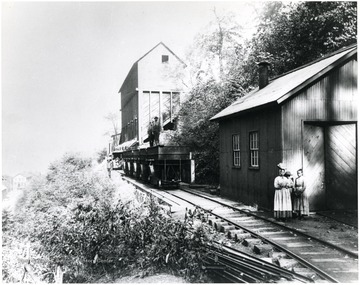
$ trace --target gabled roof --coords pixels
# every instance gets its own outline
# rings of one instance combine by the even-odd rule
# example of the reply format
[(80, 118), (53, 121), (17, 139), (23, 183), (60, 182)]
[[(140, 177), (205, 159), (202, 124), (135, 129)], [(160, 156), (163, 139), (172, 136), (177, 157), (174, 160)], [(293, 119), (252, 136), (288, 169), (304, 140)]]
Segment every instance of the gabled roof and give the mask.
[(144, 55), (135, 62), (136, 63), (137, 63), (142, 59), (145, 57), (151, 52), (155, 49), (160, 45), (162, 45), (172, 54), (182, 63), (185, 65), (185, 63), (171, 50), (162, 42), (159, 43)]
[(121, 91), (122, 87), (123, 86), (125, 82), (132, 70), (133, 70), (140, 60), (141, 60), (145, 57), (160, 45), (164, 46), (167, 50), (179, 60), (182, 64), (186, 66), (186, 64), (171, 50), (162, 42), (160, 42), (150, 50), (136, 61), (132, 66), (122, 85), (119, 90), (119, 92)]
[(257, 89), (249, 93), (236, 101), (228, 107), (223, 110), (209, 120), (217, 120), (254, 108), (270, 104), (279, 104), (292, 96), (296, 95), (297, 92), (306, 86), (312, 83), (319, 78), (352, 56), (357, 53), (357, 46), (353, 45), (344, 49), (342, 49), (330, 55), (312, 62), (285, 74), (275, 79), (262, 89)]

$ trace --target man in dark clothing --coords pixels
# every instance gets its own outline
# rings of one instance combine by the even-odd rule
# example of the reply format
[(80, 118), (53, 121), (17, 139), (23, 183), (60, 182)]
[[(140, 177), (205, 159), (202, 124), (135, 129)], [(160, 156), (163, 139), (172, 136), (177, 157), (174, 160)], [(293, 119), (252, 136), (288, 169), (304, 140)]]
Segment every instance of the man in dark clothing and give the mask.
[(159, 145), (160, 126), (160, 123), (157, 116), (155, 117), (154, 118), (153, 129), (154, 141), (155, 145)]
[(144, 142), (150, 141), (149, 142), (151, 148), (154, 144), (154, 140), (153, 127), (153, 122), (151, 121), (148, 126), (148, 137)]

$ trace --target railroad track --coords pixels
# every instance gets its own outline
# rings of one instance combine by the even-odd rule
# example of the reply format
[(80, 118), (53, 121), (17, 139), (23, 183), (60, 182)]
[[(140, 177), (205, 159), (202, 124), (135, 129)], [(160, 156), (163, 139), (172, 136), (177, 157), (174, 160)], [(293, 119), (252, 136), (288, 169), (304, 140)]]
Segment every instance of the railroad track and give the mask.
[[(246, 247), (256, 255), (263, 258), (266, 262), (275, 263), (278, 268), (283, 268), (292, 272), (298, 276), (304, 276), (303, 282), (328, 282), (339, 283), (358, 282), (358, 253), (341, 247), (335, 244), (314, 237), (307, 234), (255, 214), (243, 209), (238, 208), (209, 197), (191, 189), (174, 190), (168, 191), (151, 189), (151, 192), (161, 199), (161, 197), (168, 202), (177, 200), (178, 205), (180, 200), (192, 205), (197, 212), (198, 217), (232, 240), (236, 242), (238, 248)], [(137, 182), (133, 181), (138, 189), (142, 189)], [(257, 282), (250, 279), (243, 282)], [(233, 282), (242, 282), (239, 280), (233, 279)], [(238, 275), (235, 270), (234, 278)], [(234, 262), (227, 260), (225, 262)]]

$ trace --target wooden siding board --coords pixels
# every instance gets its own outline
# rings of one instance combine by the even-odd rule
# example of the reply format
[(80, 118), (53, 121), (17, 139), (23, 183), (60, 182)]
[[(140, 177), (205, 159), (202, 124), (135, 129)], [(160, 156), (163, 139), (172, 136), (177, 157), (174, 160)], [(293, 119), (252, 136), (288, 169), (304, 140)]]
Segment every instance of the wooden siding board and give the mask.
[(305, 124), (304, 129), (304, 164), (303, 168), (304, 172), (304, 176), (306, 180), (307, 186), (306, 190), (309, 198), (310, 206), (310, 210), (319, 209), (325, 209), (325, 194), (324, 181), (325, 165), (324, 161), (325, 157), (324, 150), (324, 134), (323, 127)]
[(136, 62), (130, 70), (120, 90), (121, 94), (120, 93), (121, 99), (121, 132), (123, 133), (122, 140), (129, 140), (133, 138), (132, 132), (129, 130), (128, 123), (136, 117), (138, 116), (138, 111), (137, 109), (138, 101), (136, 88), (138, 87), (138, 68)]
[[(327, 127), (326, 158), (326, 172), (327, 194), (327, 207), (330, 209), (350, 209), (357, 209), (357, 170), (355, 150), (353, 146), (356, 139), (356, 128), (355, 124), (348, 124), (346, 125), (339, 125)], [(353, 148), (353, 151), (341, 151), (345, 149), (348, 150)]]
[[(135, 124), (134, 119), (138, 117), (138, 100), (137, 91), (134, 91), (131, 98), (124, 107), (123, 105), (121, 114), (122, 120), (122, 128), (121, 132), (123, 133), (122, 139), (125, 141), (132, 139), (137, 135), (135, 132), (136, 128)], [(130, 122), (133, 121), (133, 123)]]
[[(284, 163), (295, 171), (298, 167), (306, 168), (305, 162), (310, 161), (315, 164), (317, 160), (325, 160), (320, 154), (315, 152), (311, 155), (304, 153), (303, 144), (309, 144), (304, 147), (316, 149), (323, 148), (324, 142), (313, 140), (307, 143), (306, 138), (309, 134), (305, 131), (301, 130), (303, 122), (328, 122), (326, 124), (345, 123), (357, 120), (357, 113), (356, 96), (357, 84), (354, 79), (354, 66), (358, 66), (355, 60), (351, 60), (333, 71), (301, 92), (291, 100), (287, 101), (282, 107), (283, 118), (284, 122), (283, 129), (283, 149)], [(320, 186), (316, 183), (317, 190), (314, 190), (313, 196), (310, 201), (312, 209), (326, 208), (320, 201), (325, 194), (323, 194)], [(317, 173), (321, 176), (323, 166), (320, 163), (317, 168), (312, 169), (310, 173)], [(346, 146), (352, 148), (351, 151), (356, 153), (356, 148), (357, 142), (355, 141)], [(318, 177), (321, 181), (324, 177)], [(346, 148), (341, 151), (346, 152)], [(356, 160), (352, 157), (352, 161)], [(334, 155), (333, 159), (336, 160)]]
[[(249, 204), (257, 204), (261, 207), (271, 209), (273, 205), (273, 181), (277, 173), (276, 163), (280, 162), (281, 148), (278, 144), (281, 143), (280, 132), (281, 121), (279, 116), (280, 112), (272, 110), (256, 114), (255, 118), (244, 116), (220, 122), (220, 176), (221, 190), (224, 195)], [(260, 169), (249, 169), (249, 131), (259, 131), (260, 147), (259, 145), (260, 157)], [(232, 163), (232, 134), (240, 134), (241, 156), (241, 168), (233, 168)]]
[(344, 82), (341, 81), (343, 77), (353, 77), (349, 72), (354, 70), (353, 65), (355, 65), (355, 59), (348, 62), (317, 82), (299, 94), (291, 100), (287, 101), (282, 107), (283, 121), (283, 146), (284, 152), (291, 150), (289, 154), (283, 153), (287, 160), (285, 163), (291, 167), (295, 167), (295, 165), (299, 165), (300, 161), (298, 157), (291, 159), (292, 151), (295, 151), (296, 155), (302, 148), (302, 144), (301, 133), (302, 121), (320, 120), (327, 121), (351, 121), (357, 119), (357, 107), (354, 103), (354, 91), (357, 87), (352, 79)]
[[(353, 124), (348, 124), (350, 125), (341, 125), (334, 127), (329, 127), (328, 132), (329, 130), (329, 136), (335, 138), (336, 138), (336, 140), (330, 141), (329, 145), (335, 152), (340, 153), (341, 153), (341, 156), (345, 156), (349, 158), (349, 159), (353, 159), (356, 155), (356, 140), (352, 139), (354, 136), (354, 132), (352, 129)], [(346, 143), (341, 142), (344, 140), (347, 140)]]
[(138, 87), (138, 68), (137, 64), (134, 64), (130, 70), (120, 90), (121, 94), (121, 108), (126, 105), (127, 101), (129, 101)]

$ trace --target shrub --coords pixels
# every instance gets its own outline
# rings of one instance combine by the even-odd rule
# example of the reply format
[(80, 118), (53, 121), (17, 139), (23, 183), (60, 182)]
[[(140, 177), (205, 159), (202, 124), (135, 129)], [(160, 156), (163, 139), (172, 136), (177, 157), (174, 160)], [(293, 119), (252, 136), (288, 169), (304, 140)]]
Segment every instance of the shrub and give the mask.
[[(149, 198), (135, 207), (133, 203), (115, 199), (115, 187), (104, 173), (94, 172), (89, 159), (83, 158), (76, 154), (67, 154), (60, 160), (52, 164), (46, 176), (35, 179), (19, 201), (19, 205), (15, 219), (5, 213), (3, 221), (4, 228), (13, 241), (27, 241), (31, 242), (34, 272), (46, 282), (54, 282), (54, 274), (56, 267), (61, 266), (65, 271), (64, 282), (71, 283), (95, 282), (103, 274), (114, 276), (138, 269), (144, 275), (160, 271), (169, 271), (180, 274), (190, 281), (202, 281), (204, 276), (201, 270), (201, 261), (205, 251), (206, 237), (201, 227), (194, 232), (190, 232), (192, 221), (188, 219), (182, 222), (174, 222), (159, 205)], [(19, 276), (13, 278), (16, 272), (9, 267), (15, 263), (9, 261), (6, 268), (5, 281), (19, 281)], [(4, 254), (10, 254), (8, 249)]]

